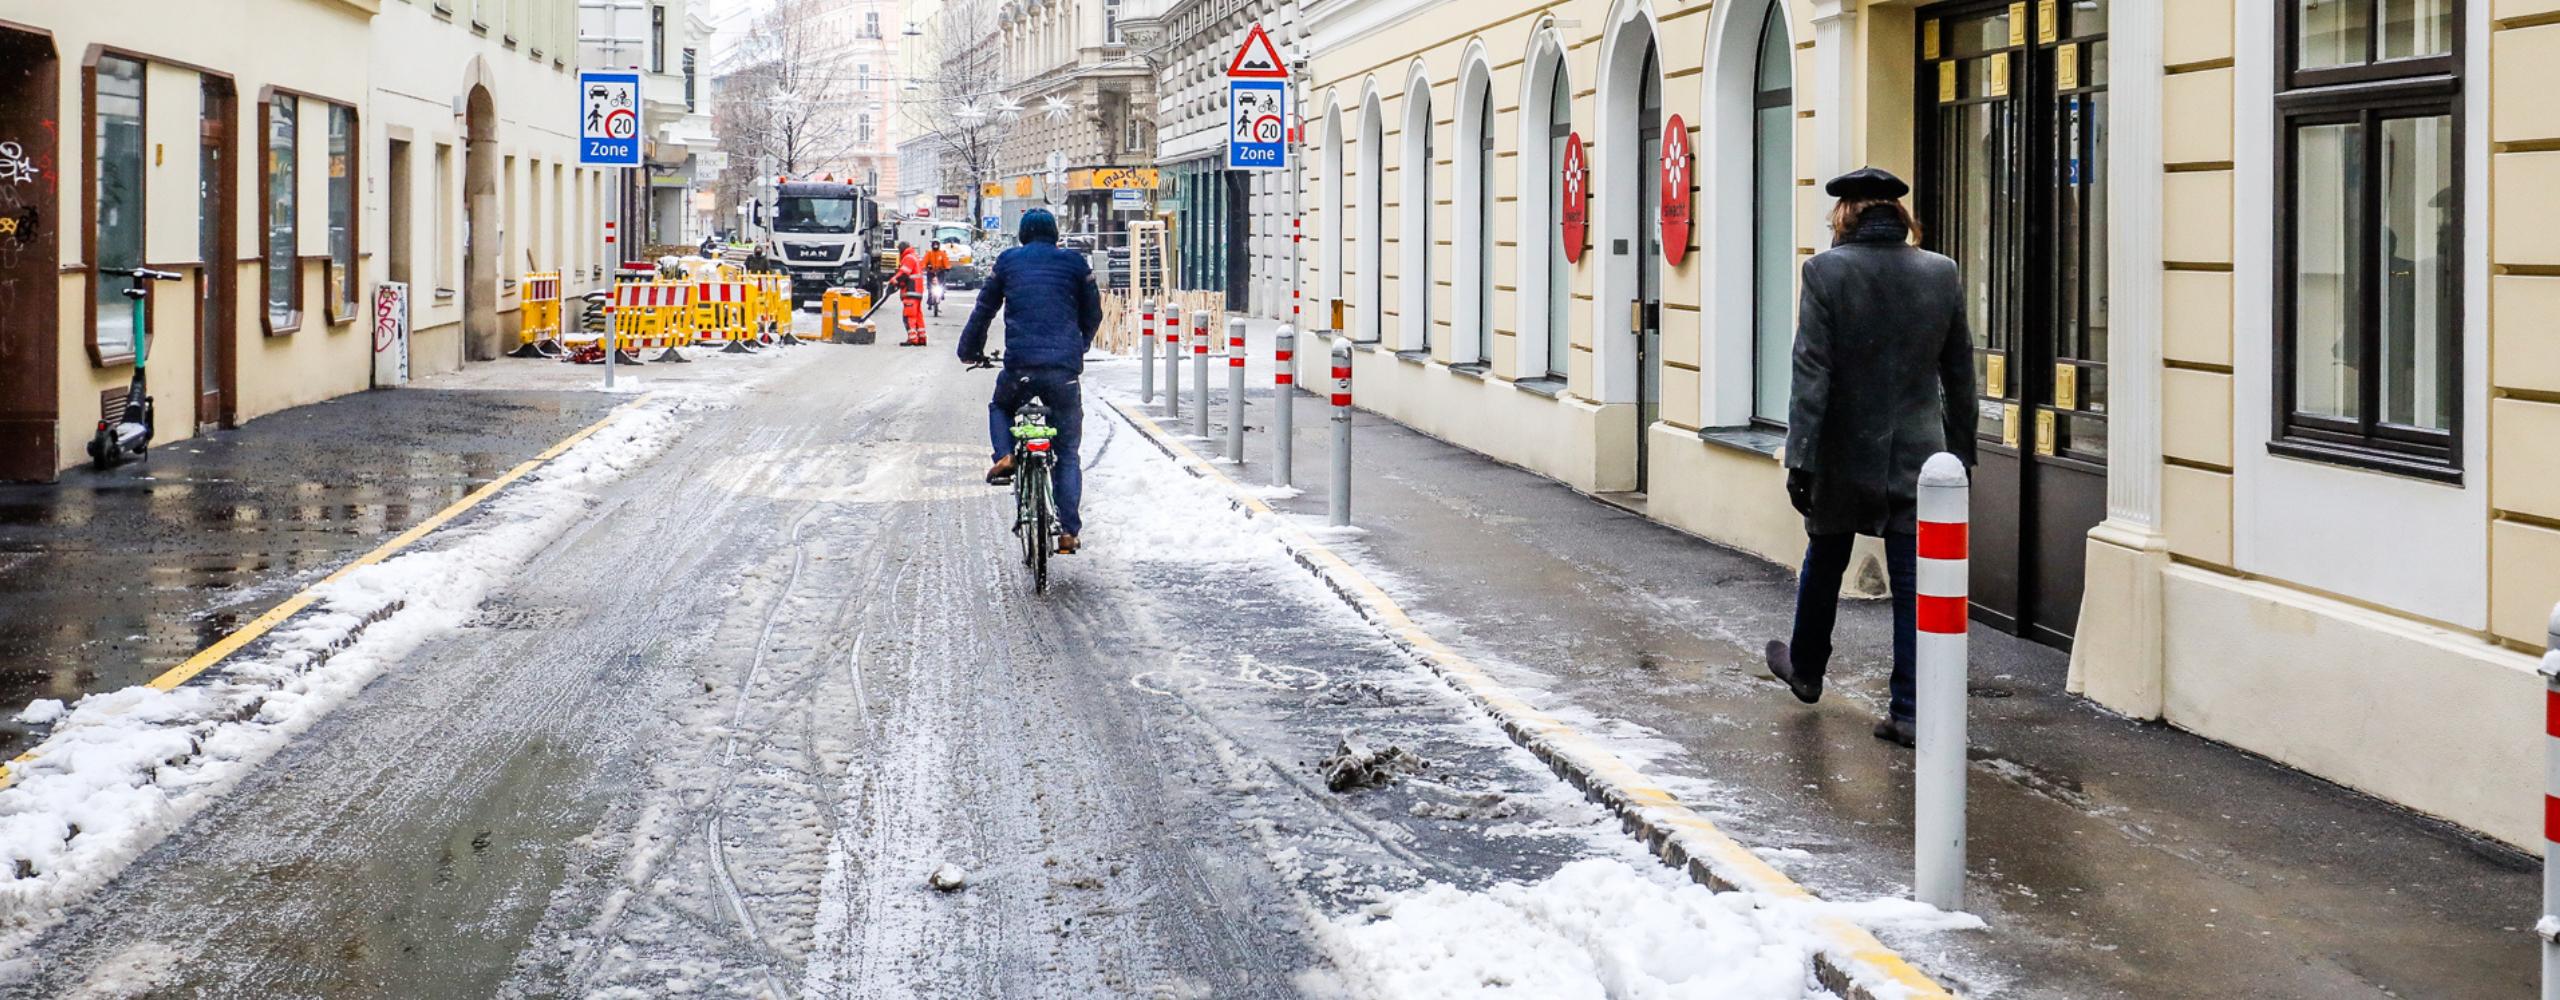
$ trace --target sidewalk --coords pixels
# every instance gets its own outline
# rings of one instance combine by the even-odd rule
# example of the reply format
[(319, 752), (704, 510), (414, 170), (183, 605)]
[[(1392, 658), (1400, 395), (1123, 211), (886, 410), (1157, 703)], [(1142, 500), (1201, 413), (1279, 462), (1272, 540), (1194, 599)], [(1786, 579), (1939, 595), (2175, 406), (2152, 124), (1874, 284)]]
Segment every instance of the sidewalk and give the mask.
[[(2537, 973), (2538, 861), (2514, 850), (2166, 726), (2124, 721), (2063, 693), (2065, 654), (1977, 628), (1974, 638), (1969, 907), (1991, 924), (1986, 933), (1891, 942), (1967, 995), (2062, 997), (2511, 997), (2531, 994)], [(1867, 734), (1884, 698), (1889, 620), (1883, 601), (1844, 606), (1832, 689), (1818, 707), (1800, 706), (1763, 673), (1759, 648), (1789, 626), (1792, 570), (1710, 544), (1362, 412), (1357, 419), (1353, 491), (1358, 540), (1339, 546), (1442, 640), (1480, 661), (1538, 707), (1579, 722), (1812, 890), (1834, 899), (1908, 894), (1911, 757)], [(1274, 505), (1320, 521), (1330, 472), (1328, 407), (1304, 392), (1295, 396), (1297, 495)], [(1254, 323), (1251, 339), (1253, 397), (1242, 482), (1269, 482), (1269, 322)], [(1102, 362), (1091, 377), (1135, 398), (1135, 362)], [(1299, 350), (1312, 357), (1326, 345), (1303, 338)]]
[(393, 390), (360, 393), (299, 407), (152, 449), (147, 461), (100, 473), (83, 466), (65, 471), (57, 484), (0, 484), (0, 705), (0, 758), (26, 749), (31, 727), (9, 720), (35, 697), (65, 700), (145, 682), (347, 562), (597, 419), (628, 396), (592, 391), (599, 371), (532, 360), (500, 360)]

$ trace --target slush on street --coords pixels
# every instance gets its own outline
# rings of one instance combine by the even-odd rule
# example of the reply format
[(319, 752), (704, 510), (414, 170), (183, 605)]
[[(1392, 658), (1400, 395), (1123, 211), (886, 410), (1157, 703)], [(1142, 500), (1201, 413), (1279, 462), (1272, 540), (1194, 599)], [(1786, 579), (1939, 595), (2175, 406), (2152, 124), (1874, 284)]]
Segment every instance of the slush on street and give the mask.
[(2560, 1000), (2560, 664), (2560, 142), (2560, 0), (0, 0), (0, 1000), (707, 998), (766, 1000)]

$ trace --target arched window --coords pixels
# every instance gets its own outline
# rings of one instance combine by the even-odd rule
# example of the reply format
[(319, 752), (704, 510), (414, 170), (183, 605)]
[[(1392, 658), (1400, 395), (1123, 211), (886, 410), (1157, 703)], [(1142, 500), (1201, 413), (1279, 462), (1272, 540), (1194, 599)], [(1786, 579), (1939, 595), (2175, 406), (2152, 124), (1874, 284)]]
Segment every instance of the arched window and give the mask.
[(1753, 420), (1781, 424), (1787, 419), (1792, 373), (1795, 187), (1794, 142), (1795, 115), (1792, 99), (1792, 51), (1784, 31), (1782, 5), (1770, 4), (1761, 33), (1753, 102), (1752, 245), (1754, 356)]
[(1460, 112), (1457, 126), (1455, 212), (1458, 249), (1452, 358), (1455, 362), (1489, 365), (1493, 356), (1492, 261), (1494, 250), (1492, 92), (1489, 72), (1482, 60), (1472, 60), (1460, 80)]
[(1383, 126), (1380, 102), (1373, 92), (1364, 102), (1359, 140), (1362, 187), (1360, 194), (1360, 257), (1356, 268), (1361, 277), (1359, 309), (1360, 323), (1354, 337), (1372, 344), (1381, 338), (1383, 329), (1383, 251), (1384, 237)]
[[(1338, 301), (1345, 293), (1344, 233), (1350, 221), (1345, 213), (1348, 176), (1346, 171), (1345, 134), (1339, 105), (1328, 107), (1324, 123), (1325, 142), (1322, 179), (1324, 201), (1321, 207), (1323, 226), (1319, 248), (1323, 298)], [(1330, 315), (1325, 315), (1319, 322), (1330, 323)]]
[(1428, 352), (1431, 348), (1432, 301), (1434, 290), (1432, 269), (1434, 199), (1431, 182), (1434, 168), (1433, 118), (1429, 85), (1418, 77), (1409, 89), (1406, 100), (1402, 161), (1402, 205), (1399, 238), (1401, 252), (1399, 350)]
[(1567, 80), (1559, 64), (1548, 94), (1549, 150), (1547, 176), (1549, 213), (1545, 238), (1549, 244), (1546, 283), (1546, 375), (1562, 380), (1568, 374), (1570, 353), (1568, 311), (1571, 294), (1571, 268), (1563, 238), (1564, 193), (1561, 166), (1565, 161), (1565, 149), (1572, 132), (1571, 98)]

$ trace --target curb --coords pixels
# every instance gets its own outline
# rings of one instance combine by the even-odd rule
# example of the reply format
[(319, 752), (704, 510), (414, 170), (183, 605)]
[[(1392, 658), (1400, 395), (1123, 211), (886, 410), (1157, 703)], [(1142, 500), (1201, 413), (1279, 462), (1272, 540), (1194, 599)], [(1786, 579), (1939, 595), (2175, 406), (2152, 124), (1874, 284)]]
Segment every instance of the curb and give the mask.
[[(1311, 535), (1167, 433), (1147, 414), (1118, 400), (1109, 401), (1113, 411), (1191, 475), (1223, 487), (1231, 505), (1249, 517), (1268, 517), (1291, 556), (1366, 620), (1386, 631), (1393, 642), (1491, 715), (1504, 732), (1592, 800), (1617, 813), (1623, 827), (1660, 860), (1717, 891), (1746, 891), (1775, 898), (1815, 902), (1819, 899), (1640, 772), (1577, 730), (1520, 699), (1479, 667), (1426, 632), (1389, 595)], [(1852, 1000), (1951, 1000), (1956, 996), (1857, 924), (1833, 915), (1809, 921), (1823, 942), (1815, 961), (1817, 978), (1829, 989)]]

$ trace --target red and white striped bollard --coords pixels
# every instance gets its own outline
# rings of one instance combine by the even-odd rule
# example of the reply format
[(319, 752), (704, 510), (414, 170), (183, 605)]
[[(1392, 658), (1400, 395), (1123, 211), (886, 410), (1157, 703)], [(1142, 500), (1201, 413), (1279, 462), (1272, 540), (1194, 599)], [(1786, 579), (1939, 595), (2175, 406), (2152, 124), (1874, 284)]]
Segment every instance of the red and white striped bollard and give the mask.
[(1136, 328), (1141, 356), (1141, 391), (1142, 403), (1153, 403), (1155, 388), (1154, 358), (1155, 354), (1155, 315), (1156, 305), (1153, 299), (1142, 300), (1140, 307), (1140, 318)]
[(1244, 461), (1244, 444), (1246, 401), (1246, 319), (1232, 316), (1227, 322), (1228, 400), (1228, 418), (1226, 456), (1230, 462), (1240, 466)]
[(1180, 383), (1180, 357), (1181, 309), (1177, 303), (1169, 300), (1162, 304), (1160, 313), (1163, 324), (1163, 340), (1165, 352), (1165, 371), (1164, 386), (1166, 397), (1166, 414), (1169, 420), (1178, 420), (1181, 412)]
[(1969, 479), (1959, 458), (1943, 451), (1930, 457), (1920, 474), (1917, 495), (1915, 719), (1916, 749), (1914, 768), (1915, 898), (1943, 910), (1957, 910), (1962, 902), (1966, 847), (1965, 793), (1969, 601)]
[(1331, 351), (1333, 444), (1332, 474), (1330, 478), (1330, 524), (1347, 527), (1351, 522), (1352, 372), (1352, 356), (1348, 343), (1337, 342)]
[(1273, 460), (1273, 485), (1283, 487), (1292, 486), (1293, 468), (1294, 355), (1296, 333), (1293, 325), (1283, 324), (1274, 333), (1274, 405), (1272, 418)]
[(2534, 927), (2541, 944), (2541, 996), (2546, 1000), (2560, 1000), (2560, 605), (2555, 605), (2547, 622), (2546, 650), (2538, 668), (2546, 683), (2546, 787), (2542, 811), (2545, 833), (2542, 914)]

